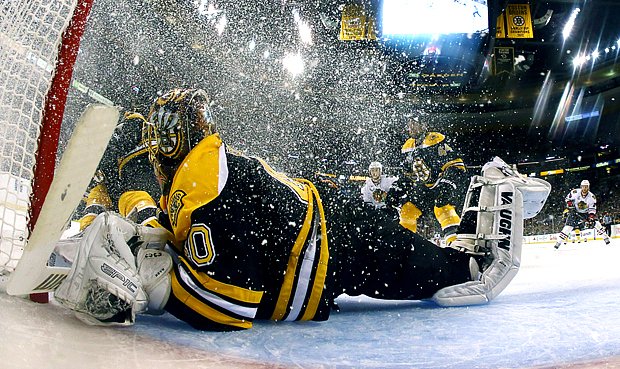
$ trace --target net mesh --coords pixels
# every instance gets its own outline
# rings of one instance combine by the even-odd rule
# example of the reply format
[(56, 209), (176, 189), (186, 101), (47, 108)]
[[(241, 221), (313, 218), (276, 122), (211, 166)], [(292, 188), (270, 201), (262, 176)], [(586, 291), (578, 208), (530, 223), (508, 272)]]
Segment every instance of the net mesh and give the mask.
[(67, 28), (78, 0), (0, 0), (0, 212), (0, 275), (6, 275), (14, 269), (22, 253), (28, 234), (27, 228), (36, 153), (46, 97), (51, 85), (63, 31)]

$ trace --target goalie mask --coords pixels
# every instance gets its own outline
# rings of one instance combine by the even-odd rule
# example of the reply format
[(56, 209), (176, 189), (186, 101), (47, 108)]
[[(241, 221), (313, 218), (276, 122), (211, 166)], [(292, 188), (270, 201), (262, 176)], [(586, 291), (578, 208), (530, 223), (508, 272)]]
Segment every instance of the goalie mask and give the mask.
[(149, 151), (149, 157), (164, 193), (166, 185), (173, 177), (179, 165), (191, 150), (195, 146), (205, 137), (216, 132), (215, 124), (210, 109), (208, 96), (204, 90), (198, 89), (173, 89), (156, 99), (151, 107), (143, 132), (143, 139), (148, 143)]

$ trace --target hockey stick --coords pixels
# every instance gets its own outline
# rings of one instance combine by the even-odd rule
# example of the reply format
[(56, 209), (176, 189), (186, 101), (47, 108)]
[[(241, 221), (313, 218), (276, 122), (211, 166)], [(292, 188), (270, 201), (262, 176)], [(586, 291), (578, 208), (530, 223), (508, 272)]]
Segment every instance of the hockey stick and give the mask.
[(101, 159), (118, 121), (119, 113), (115, 107), (100, 105), (89, 105), (80, 118), (67, 145), (44, 202), (37, 222), (24, 248), (23, 254), (7, 285), (7, 293), (11, 295), (23, 295), (34, 293), (53, 291), (66, 277), (70, 269), (61, 267), (49, 267), (47, 262), (69, 219), (83, 197)]

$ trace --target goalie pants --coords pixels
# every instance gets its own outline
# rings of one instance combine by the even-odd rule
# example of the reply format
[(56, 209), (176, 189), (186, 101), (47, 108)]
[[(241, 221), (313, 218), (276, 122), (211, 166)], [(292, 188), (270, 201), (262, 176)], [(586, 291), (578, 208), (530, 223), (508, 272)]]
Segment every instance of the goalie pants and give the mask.
[(373, 298), (403, 300), (414, 300), (430, 298), (435, 292), (444, 287), (470, 281), (469, 255), (450, 248), (442, 248), (401, 226), (393, 213), (385, 210), (359, 206), (354, 202), (347, 205), (340, 205), (350, 208), (340, 212), (328, 222), (328, 235), (330, 243), (330, 264), (334, 267), (335, 277), (332, 283), (334, 298), (343, 293), (354, 296), (363, 294)]

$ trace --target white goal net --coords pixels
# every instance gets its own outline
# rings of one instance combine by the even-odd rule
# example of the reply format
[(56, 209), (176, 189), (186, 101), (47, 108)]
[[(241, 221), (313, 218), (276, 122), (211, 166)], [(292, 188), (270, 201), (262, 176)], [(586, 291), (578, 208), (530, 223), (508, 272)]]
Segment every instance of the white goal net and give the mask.
[[(85, 20), (88, 10), (92, 1), (81, 1), (77, 10), (78, 0), (0, 0), (0, 275), (7, 275), (13, 271), (22, 253), (32, 222), (36, 217), (38, 204), (42, 202), (41, 195), (47, 192), (46, 184), (53, 176), (58, 138), (58, 129), (54, 129), (61, 119), (72, 67), (71, 58), (64, 60), (63, 53), (70, 52), (72, 47), (76, 44), (67, 30)], [(77, 45), (81, 33), (77, 31)]]

